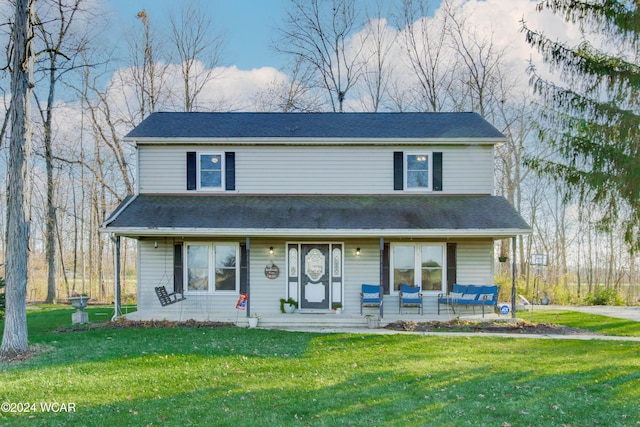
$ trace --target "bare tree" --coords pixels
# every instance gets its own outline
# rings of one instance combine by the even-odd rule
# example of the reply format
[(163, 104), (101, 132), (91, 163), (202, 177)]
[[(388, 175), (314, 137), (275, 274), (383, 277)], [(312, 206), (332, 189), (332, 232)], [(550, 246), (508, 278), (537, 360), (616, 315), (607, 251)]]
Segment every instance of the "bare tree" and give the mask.
[(190, 112), (197, 108), (197, 98), (207, 84), (209, 82), (217, 77), (216, 70), (220, 63), (221, 58), (223, 41), (222, 36), (211, 34), (211, 22), (206, 13), (195, 7), (192, 2), (181, 8), (178, 15), (170, 14), (170, 41), (176, 51), (182, 76), (183, 90), (182, 98), (184, 105), (184, 111)]
[(403, 0), (401, 11), (404, 45), (407, 52), (410, 65), (418, 84), (418, 95), (422, 102), (421, 110), (428, 111), (442, 111), (445, 105), (446, 95), (449, 91), (453, 83), (453, 70), (450, 51), (447, 44), (447, 37), (448, 15), (442, 13), (436, 18), (427, 18), (430, 14), (430, 0)]
[(313, 71), (308, 68), (303, 58), (298, 57), (294, 63), (289, 73), (289, 79), (282, 81), (275, 80), (271, 82), (267, 88), (257, 94), (255, 101), (256, 109), (260, 111), (301, 112), (317, 112), (322, 110), (322, 101), (312, 89), (314, 85), (313, 80)]
[(52, 140), (52, 124), (54, 113), (54, 104), (56, 96), (56, 87), (59, 81), (64, 74), (76, 68), (74, 62), (77, 52), (84, 49), (86, 42), (86, 37), (74, 37), (72, 26), (80, 11), (80, 5), (85, 0), (73, 0), (69, 3), (62, 0), (58, 0), (51, 5), (47, 4), (36, 13), (36, 22), (35, 29), (43, 46), (42, 54), (44, 58), (42, 70), (48, 81), (48, 89), (46, 103), (41, 104), (36, 93), (37, 106), (43, 123), (43, 133), (44, 155), (46, 170), (46, 254), (48, 270), (46, 303), (54, 303), (56, 296), (56, 278), (55, 274), (56, 256), (56, 235), (55, 231), (57, 227), (56, 210), (54, 202), (56, 184), (53, 177), (54, 160)]
[(137, 97), (130, 113), (131, 118), (130, 127), (136, 125), (152, 112), (156, 111), (168, 94), (164, 92), (165, 84), (165, 71), (168, 66), (157, 59), (161, 56), (156, 50), (163, 44), (157, 41), (157, 34), (152, 30), (151, 22), (145, 10), (141, 10), (137, 15), (143, 27), (142, 35), (134, 34), (129, 39), (130, 59), (131, 63), (127, 73), (121, 73), (116, 76), (123, 80), (119, 82), (124, 86), (133, 86), (133, 91)]
[(342, 112), (345, 97), (362, 75), (366, 61), (362, 56), (362, 43), (355, 46), (348, 44), (360, 25), (355, 0), (292, 0), (292, 9), (288, 11), (284, 26), (280, 31), (282, 36), (276, 49), (280, 52), (291, 55), (295, 58), (303, 58), (317, 73), (323, 89), (327, 91), (332, 110)]
[(394, 69), (391, 54), (392, 50), (395, 45), (397, 36), (395, 30), (389, 27), (385, 18), (384, 4), (383, 0), (376, 0), (374, 10), (368, 13), (368, 20), (364, 30), (364, 38), (363, 42), (365, 55), (368, 59), (365, 64), (360, 86), (364, 96), (363, 105), (366, 111), (378, 112), (381, 107), (388, 91)]
[(492, 34), (486, 35), (480, 33), (470, 25), (467, 16), (462, 16), (454, 4), (445, 3), (444, 8), (448, 23), (449, 38), (456, 53), (457, 62), (462, 64), (462, 67), (457, 67), (457, 78), (460, 84), (454, 87), (463, 89), (461, 93), (456, 93), (454, 97), (463, 100), (462, 109), (476, 111), (483, 117), (490, 120), (494, 119), (495, 107), (503, 101), (500, 85), (503, 78), (502, 70), (504, 66), (505, 50), (498, 47), (494, 40)]
[(33, 25), (33, 0), (15, 0), (15, 20), (13, 24), (13, 46), (11, 60), (11, 130), (10, 153), (8, 169), (7, 234), (6, 269), (6, 316), (0, 353), (0, 358), (8, 359), (27, 352), (28, 346), (28, 338), (26, 312), (26, 303), (29, 226), (27, 199), (29, 182), (28, 161), (30, 153), (31, 133), (29, 116), (31, 108), (30, 103), (33, 85), (33, 70), (34, 54), (32, 45), (34, 36)]

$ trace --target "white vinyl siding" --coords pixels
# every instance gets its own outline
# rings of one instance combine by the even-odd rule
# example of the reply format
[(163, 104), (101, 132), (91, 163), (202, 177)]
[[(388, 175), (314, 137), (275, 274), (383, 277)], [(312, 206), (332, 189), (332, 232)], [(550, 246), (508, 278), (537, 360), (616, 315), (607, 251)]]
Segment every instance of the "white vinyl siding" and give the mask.
[(456, 281), (461, 284), (492, 285), (494, 280), (494, 273), (493, 269), (494, 263), (493, 259), (494, 255), (494, 244), (492, 240), (482, 241), (473, 241), (458, 243), (457, 248), (457, 272)]
[[(224, 319), (235, 320), (238, 315), (243, 318), (244, 312), (239, 312), (234, 308), (239, 296), (235, 293), (195, 293), (187, 294), (187, 300), (165, 307), (161, 307), (153, 287), (165, 285), (169, 292), (173, 292), (173, 239), (158, 240), (158, 247), (154, 249), (154, 239), (143, 239), (138, 242), (138, 310), (146, 313), (150, 317), (161, 319), (165, 317), (178, 316), (183, 319), (196, 318), (205, 320), (210, 319)], [(251, 239), (251, 270), (250, 277), (251, 311), (260, 315), (279, 314), (279, 299), (290, 296), (298, 301), (298, 295), (294, 293), (287, 294), (286, 243), (291, 241), (268, 239)], [(349, 239), (344, 242), (343, 295), (343, 308), (346, 313), (359, 313), (361, 284), (365, 283), (377, 285), (380, 281), (380, 248), (378, 239)], [(493, 242), (489, 240), (469, 240), (457, 242), (457, 282), (462, 284), (493, 285)], [(398, 313), (397, 295), (385, 295), (385, 313)], [(268, 279), (264, 273), (264, 268), (272, 262), (280, 268), (280, 276), (275, 279)], [(425, 296), (425, 309), (432, 312), (436, 311), (435, 296), (428, 293)], [(272, 255), (269, 251), (270, 246), (275, 249)], [(360, 248), (360, 255), (356, 255), (356, 248)], [(372, 314), (377, 309), (368, 309)], [(386, 243), (395, 243), (391, 239)]]
[(393, 189), (393, 152), (441, 151), (443, 155), (443, 194), (493, 194), (493, 146), (427, 146), (423, 149), (415, 146), (337, 146), (182, 146), (146, 144), (138, 147), (139, 163), (139, 192), (144, 194), (157, 193), (186, 194), (186, 151), (235, 152), (235, 166), (236, 192), (248, 194), (398, 194)]

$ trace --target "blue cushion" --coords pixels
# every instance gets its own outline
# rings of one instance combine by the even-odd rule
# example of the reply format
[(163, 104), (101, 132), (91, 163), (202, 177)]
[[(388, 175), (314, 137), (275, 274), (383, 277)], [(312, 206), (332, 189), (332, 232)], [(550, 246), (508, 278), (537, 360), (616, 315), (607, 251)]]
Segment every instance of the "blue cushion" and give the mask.
[(468, 286), (467, 285), (455, 284), (454, 285), (452, 291), (453, 292), (464, 294), (466, 291)]
[(498, 286), (481, 286), (480, 289), (479, 293), (486, 294), (494, 294), (494, 295), (498, 293)]

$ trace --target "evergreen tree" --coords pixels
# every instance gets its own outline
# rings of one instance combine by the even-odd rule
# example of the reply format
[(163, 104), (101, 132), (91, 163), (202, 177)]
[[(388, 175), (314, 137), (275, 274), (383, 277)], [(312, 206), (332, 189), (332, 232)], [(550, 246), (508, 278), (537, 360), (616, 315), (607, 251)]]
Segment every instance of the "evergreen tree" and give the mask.
[(596, 208), (600, 224), (607, 229), (614, 224), (624, 224), (626, 241), (635, 249), (640, 249), (640, 29), (639, 2), (630, 0), (547, 0), (537, 3), (538, 10), (550, 10), (569, 24), (580, 26), (582, 41), (576, 45), (552, 39), (522, 23), (527, 42), (541, 53), (544, 60), (558, 76), (559, 82), (542, 78), (534, 66), (530, 68), (532, 86), (543, 102), (540, 124), (540, 139), (554, 150), (552, 157), (529, 159), (529, 165), (542, 174), (547, 174), (565, 183), (578, 197), (581, 205)]

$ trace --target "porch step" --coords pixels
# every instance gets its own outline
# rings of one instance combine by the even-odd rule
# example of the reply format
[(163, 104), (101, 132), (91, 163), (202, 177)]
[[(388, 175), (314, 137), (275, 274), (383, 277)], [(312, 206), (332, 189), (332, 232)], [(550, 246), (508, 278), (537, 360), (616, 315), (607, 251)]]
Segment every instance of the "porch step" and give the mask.
[(259, 327), (265, 328), (284, 329), (288, 327), (305, 328), (339, 327), (346, 328), (359, 328), (367, 326), (367, 321), (365, 317), (360, 315), (332, 314), (305, 314), (294, 313), (285, 315), (260, 316)]
[[(272, 314), (260, 315), (258, 327), (267, 329), (271, 328), (276, 329), (314, 329), (331, 328), (358, 329), (367, 327), (367, 314), (376, 315), (375, 311), (366, 311), (363, 315), (351, 313), (333, 314), (334, 313), (318, 314), (302, 313), (298, 312), (291, 314)], [(436, 312), (425, 312), (421, 315), (413, 311), (408, 310), (401, 315), (397, 312), (391, 313), (385, 313), (385, 315), (380, 321), (381, 328), (398, 320), (419, 322), (423, 322), (435, 320), (446, 321), (457, 317), (457, 315), (443, 311), (439, 317)], [(248, 325), (248, 319), (245, 317), (240, 319), (235, 323), (239, 326), (244, 326)]]

